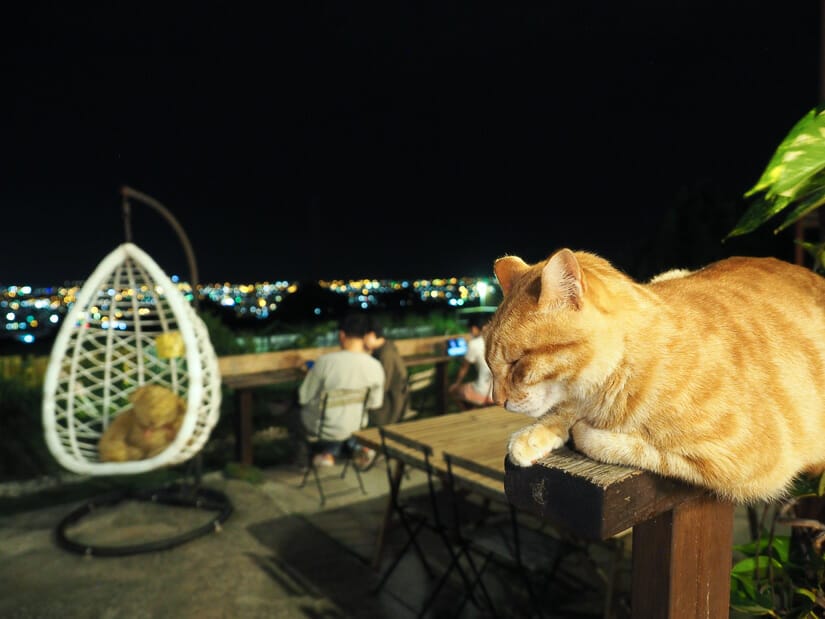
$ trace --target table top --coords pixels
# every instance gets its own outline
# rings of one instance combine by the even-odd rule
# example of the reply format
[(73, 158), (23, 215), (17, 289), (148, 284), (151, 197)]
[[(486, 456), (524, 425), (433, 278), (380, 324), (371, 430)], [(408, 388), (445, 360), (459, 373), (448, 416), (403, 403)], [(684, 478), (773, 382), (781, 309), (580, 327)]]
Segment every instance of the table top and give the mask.
[[(501, 407), (494, 406), (387, 425), (387, 429), (432, 447), (431, 466), (442, 471), (446, 471), (445, 452), (472, 463), (472, 470), (464, 467), (454, 467), (453, 473), (456, 478), (482, 492), (501, 498), (504, 492), (505, 460), (509, 438), (513, 432), (531, 423), (532, 419), (526, 416), (510, 412)], [(407, 464), (421, 468), (425, 465), (421, 452), (389, 441), (387, 446), (391, 456)], [(382, 447), (378, 428), (367, 428), (354, 434), (359, 443), (380, 451)]]

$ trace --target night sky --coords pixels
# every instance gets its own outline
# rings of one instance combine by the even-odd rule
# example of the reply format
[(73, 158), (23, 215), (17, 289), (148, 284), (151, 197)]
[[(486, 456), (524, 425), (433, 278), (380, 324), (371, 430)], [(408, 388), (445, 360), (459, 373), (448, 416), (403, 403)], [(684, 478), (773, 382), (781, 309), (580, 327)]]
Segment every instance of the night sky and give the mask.
[[(84, 14), (75, 3), (19, 3), (37, 6), (4, 9), (2, 36), (0, 284), (50, 284), (85, 278), (105, 255), (124, 240), (119, 189), (126, 184), (157, 199), (174, 214), (192, 241), (202, 282), (368, 277), (486, 276), (498, 256), (514, 253), (534, 262), (561, 246), (596, 251), (621, 266), (631, 263), (679, 195), (710, 183), (725, 197), (736, 201), (757, 179), (777, 144), (797, 120), (819, 102), (819, 2), (648, 1), (622, 2), (579, 0), (565, 3), (407, 2), (273, 2), (262, 4), (221, 2), (114, 3)], [(170, 273), (185, 273), (185, 255), (170, 226), (153, 209), (133, 206), (134, 241)]]

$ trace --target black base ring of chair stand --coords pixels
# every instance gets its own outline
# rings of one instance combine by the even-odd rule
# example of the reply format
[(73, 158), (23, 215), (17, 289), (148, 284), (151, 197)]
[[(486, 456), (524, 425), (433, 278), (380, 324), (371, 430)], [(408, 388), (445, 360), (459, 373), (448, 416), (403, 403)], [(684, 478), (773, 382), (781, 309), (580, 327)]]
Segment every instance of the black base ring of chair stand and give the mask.
[[(227, 496), (219, 491), (189, 484), (176, 483), (159, 489), (127, 490), (119, 490), (96, 497), (73, 511), (61, 520), (56, 529), (56, 540), (58, 545), (67, 550), (87, 556), (111, 557), (132, 555), (169, 549), (220, 529), (220, 524), (226, 521), (233, 511), (233, 505)], [(67, 536), (66, 529), (97, 509), (103, 507), (111, 507), (127, 499), (150, 502), (177, 507), (193, 508), (216, 512), (216, 517), (199, 527), (175, 536), (134, 545), (110, 546), (99, 546), (73, 541)]]

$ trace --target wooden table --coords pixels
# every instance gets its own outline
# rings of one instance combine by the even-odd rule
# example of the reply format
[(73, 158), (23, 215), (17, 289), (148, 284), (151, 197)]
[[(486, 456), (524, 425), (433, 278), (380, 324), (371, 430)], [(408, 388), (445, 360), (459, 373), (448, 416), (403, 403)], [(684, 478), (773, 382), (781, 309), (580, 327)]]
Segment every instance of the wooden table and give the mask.
[[(506, 452), (510, 434), (533, 421), (528, 417), (507, 411), (502, 407), (493, 406), (473, 410), (387, 425), (388, 429), (430, 446), (433, 450), (431, 465), (437, 469), (446, 470), (444, 451), (478, 462), (481, 468), (476, 472), (463, 473), (460, 482), (493, 499), (506, 500), (504, 483)], [(395, 464), (390, 483), (390, 493), (398, 493), (405, 465), (422, 468), (425, 464), (421, 453), (398, 444), (388, 444), (387, 449)], [(392, 517), (392, 498), (390, 497), (377, 536), (372, 565), (378, 568), (382, 556), (385, 536)], [(379, 451), (383, 448), (378, 428), (367, 428), (353, 434), (360, 444)]]

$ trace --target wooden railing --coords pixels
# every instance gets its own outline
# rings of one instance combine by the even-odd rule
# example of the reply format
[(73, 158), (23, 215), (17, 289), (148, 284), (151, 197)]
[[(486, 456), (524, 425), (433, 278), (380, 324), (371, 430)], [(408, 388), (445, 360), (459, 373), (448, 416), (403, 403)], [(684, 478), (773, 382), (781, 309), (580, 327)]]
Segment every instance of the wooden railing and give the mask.
[[(222, 378), (228, 383), (241, 380), (240, 377), (268, 372), (286, 371), (287, 372), (300, 371), (306, 361), (315, 360), (322, 354), (341, 349), (337, 346), (305, 348), (270, 352), (224, 356), (219, 357), (219, 367)], [(443, 355), (441, 348), (449, 338), (470, 336), (467, 334), (393, 340), (401, 355), (409, 360), (408, 366), (418, 358), (423, 360), (422, 364), (426, 364), (426, 358)]]

